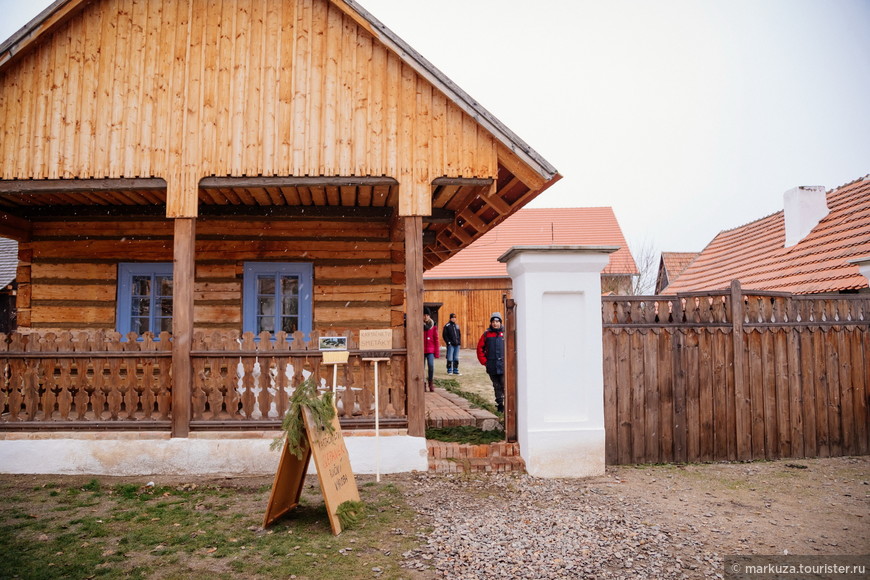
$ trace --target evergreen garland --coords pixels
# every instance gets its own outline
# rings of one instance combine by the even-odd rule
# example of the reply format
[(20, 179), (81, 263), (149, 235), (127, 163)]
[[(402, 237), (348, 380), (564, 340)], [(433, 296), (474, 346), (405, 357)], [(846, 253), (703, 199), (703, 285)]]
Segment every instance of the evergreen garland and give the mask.
[(342, 530), (350, 529), (359, 523), (366, 511), (366, 507), (364, 503), (360, 501), (349, 500), (340, 504), (336, 510), (336, 514), (338, 517)]
[[(282, 428), (285, 433), (290, 452), (294, 454), (300, 460), (304, 458), (307, 441), (302, 413), (302, 407), (306, 407), (310, 410), (314, 423), (314, 428), (331, 433), (335, 431), (332, 421), (335, 416), (335, 409), (333, 403), (333, 394), (329, 390), (320, 397), (315, 381), (310, 377), (296, 387), (289, 399), (289, 406), (282, 423)], [(270, 447), (271, 450), (281, 449), (284, 439), (279, 437), (274, 440)]]

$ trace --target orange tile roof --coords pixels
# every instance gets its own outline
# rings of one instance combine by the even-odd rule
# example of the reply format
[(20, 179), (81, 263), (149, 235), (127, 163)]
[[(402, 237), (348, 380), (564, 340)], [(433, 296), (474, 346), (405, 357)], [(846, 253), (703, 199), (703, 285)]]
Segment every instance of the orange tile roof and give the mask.
[(662, 252), (661, 257), (664, 267), (668, 275), (669, 279), (675, 280), (700, 253), (698, 252)]
[(611, 207), (593, 207), (589, 208), (523, 208), (451, 258), (424, 273), (424, 279), (507, 277), (506, 265), (497, 261), (512, 245), (585, 245), (620, 246), (619, 250), (610, 255), (610, 262), (603, 272), (613, 274), (637, 274), (637, 267)]
[(733, 279), (739, 279), (744, 288), (785, 291), (800, 294), (807, 294), (868, 288), (868, 280), (859, 273), (858, 265), (850, 264), (850, 260), (870, 254), (870, 175), (827, 192), (828, 215), (820, 221), (804, 239), (789, 248), (785, 248), (784, 211), (778, 212), (737, 228), (720, 232), (682, 274), (662, 292), (669, 294), (679, 292), (721, 289), (727, 288)]

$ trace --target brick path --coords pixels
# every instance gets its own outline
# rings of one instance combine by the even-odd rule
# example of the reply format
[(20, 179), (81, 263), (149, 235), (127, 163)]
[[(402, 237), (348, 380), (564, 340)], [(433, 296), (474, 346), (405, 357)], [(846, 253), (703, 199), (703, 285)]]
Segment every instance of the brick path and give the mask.
[[(500, 442), (489, 444), (476, 445), (428, 440), (427, 444), (428, 452), (429, 471), (439, 473), (491, 472), (525, 471), (525, 466), (517, 443)], [(425, 403), (427, 427), (446, 427), (468, 425), (473, 425), (485, 430), (491, 430), (501, 426), (497, 417), (486, 410), (472, 408), (467, 400), (444, 389), (436, 387), (435, 392), (425, 392)]]

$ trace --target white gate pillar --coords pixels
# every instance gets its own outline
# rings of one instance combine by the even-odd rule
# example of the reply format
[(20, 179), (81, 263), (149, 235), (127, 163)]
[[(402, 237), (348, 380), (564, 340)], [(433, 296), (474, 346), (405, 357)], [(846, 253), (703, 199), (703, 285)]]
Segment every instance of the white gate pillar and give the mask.
[(517, 423), (520, 451), (530, 475), (544, 477), (584, 477), (604, 474), (605, 468), (605, 447), (600, 273), (617, 247), (591, 246), (515, 246), (500, 257), (512, 279), (513, 297), (516, 303), (517, 379)]

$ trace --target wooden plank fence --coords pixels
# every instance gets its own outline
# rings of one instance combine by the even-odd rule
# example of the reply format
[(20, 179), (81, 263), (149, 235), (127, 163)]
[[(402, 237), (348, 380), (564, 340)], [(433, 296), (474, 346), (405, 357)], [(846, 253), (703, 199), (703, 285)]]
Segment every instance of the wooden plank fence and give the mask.
[[(116, 429), (169, 430), (171, 426), (173, 385), (171, 335), (163, 332), (156, 341), (150, 334), (122, 336), (117, 332), (85, 331), (0, 335), (0, 430)], [(312, 332), (307, 342), (301, 332), (290, 336), (279, 331), (272, 341), (268, 333), (258, 336), (228, 331), (195, 334), (191, 348), (192, 375), (190, 430), (263, 429), (276, 428), (287, 410), (289, 397), (300, 382), (312, 377), (322, 390), (335, 390), (339, 418), (344, 428), (368, 428), (374, 425), (374, 388), (373, 369), (357, 348), (359, 331), (340, 332), (324, 332), (321, 336), (348, 336), (349, 360), (334, 373), (331, 366), (322, 363), (322, 354), (318, 349), (319, 332)], [(405, 349), (393, 348), (379, 368), (379, 419), (383, 427), (406, 427)], [(394, 331), (394, 345), (403, 343), (402, 329)]]
[(870, 295), (809, 296), (742, 290), (736, 281), (728, 291), (659, 296), (603, 298), (604, 392), (607, 463), (614, 464), (687, 462), (865, 455), (870, 449), (868, 402), (870, 395)]

